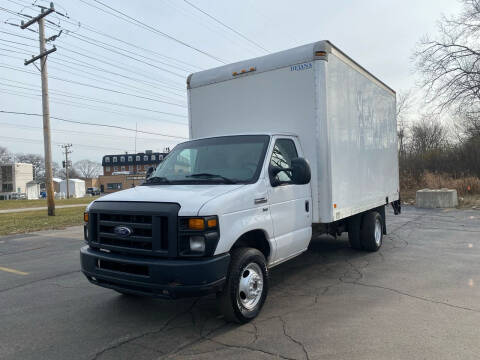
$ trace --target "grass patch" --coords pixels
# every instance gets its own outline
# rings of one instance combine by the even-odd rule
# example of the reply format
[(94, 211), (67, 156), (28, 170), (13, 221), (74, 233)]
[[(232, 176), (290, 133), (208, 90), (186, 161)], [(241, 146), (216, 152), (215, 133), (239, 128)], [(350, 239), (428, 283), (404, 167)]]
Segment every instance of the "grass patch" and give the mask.
[(459, 197), (459, 207), (462, 208), (472, 209), (476, 209), (480, 210), (480, 195), (467, 195), (463, 197)]
[(41, 210), (20, 212), (0, 214), (0, 235), (23, 233), (41, 230), (65, 228), (65, 227), (79, 225), (83, 224), (83, 217), (84, 207), (74, 207), (70, 208), (56, 209), (56, 216), (49, 217), (46, 210)]
[[(38, 200), (0, 200), (0, 210), (15, 209), (23, 208), (42, 207), (46, 207), (47, 203), (46, 199), (40, 199)], [(98, 196), (94, 197), (75, 198), (67, 199), (56, 199), (55, 202), (56, 205), (62, 205), (83, 204), (87, 204), (94, 200), (98, 198)]]

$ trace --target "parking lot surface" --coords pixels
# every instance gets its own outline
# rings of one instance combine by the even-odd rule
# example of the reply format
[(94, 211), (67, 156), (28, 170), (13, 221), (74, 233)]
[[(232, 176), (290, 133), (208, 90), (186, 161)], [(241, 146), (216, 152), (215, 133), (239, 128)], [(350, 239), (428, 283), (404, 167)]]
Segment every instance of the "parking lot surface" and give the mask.
[(214, 296), (174, 301), (129, 297), (89, 284), (79, 270), (79, 249), (83, 244), (81, 227), (0, 238), (0, 359), (210, 359), (214, 357), (226, 359), (478, 359), (480, 355), (480, 210), (419, 210), (408, 206), (399, 217), (388, 210), (387, 226), (389, 232), (380, 251), (376, 253), (357, 252), (349, 248), (346, 235), (336, 239), (326, 236), (314, 239), (306, 253), (271, 270), (270, 292), (263, 310), (256, 320), (246, 325), (227, 324), (217, 312)]

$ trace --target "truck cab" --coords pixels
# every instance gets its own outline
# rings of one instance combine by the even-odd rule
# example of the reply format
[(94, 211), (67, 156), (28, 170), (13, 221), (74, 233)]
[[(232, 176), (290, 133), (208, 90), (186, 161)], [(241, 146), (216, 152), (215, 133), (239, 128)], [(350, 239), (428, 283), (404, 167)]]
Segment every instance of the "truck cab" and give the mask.
[[(238, 297), (247, 304), (263, 302), (267, 287), (268, 269), (306, 250), (312, 235), (311, 208), (310, 169), (303, 157), (302, 148), (297, 136), (290, 134), (247, 134), (198, 139), (178, 145), (142, 186), (105, 196), (89, 205), (86, 212), (85, 239), (88, 245), (81, 249), (82, 270), (92, 283), (125, 293), (173, 298), (215, 292), (220, 293), (224, 290), (232, 262), (247, 249), (260, 261), (252, 262), (249, 281)], [(250, 288), (256, 287), (257, 298)]]

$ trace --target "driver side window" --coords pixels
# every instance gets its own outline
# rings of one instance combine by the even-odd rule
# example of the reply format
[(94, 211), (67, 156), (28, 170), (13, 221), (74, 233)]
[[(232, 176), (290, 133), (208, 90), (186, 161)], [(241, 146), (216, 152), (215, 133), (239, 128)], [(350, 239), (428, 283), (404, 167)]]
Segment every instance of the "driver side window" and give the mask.
[[(275, 144), (270, 162), (270, 166), (277, 167), (285, 169), (291, 167), (291, 159), (298, 157), (297, 151), (293, 140), (289, 139), (278, 139)], [(285, 184), (292, 183), (292, 176), (291, 172), (287, 171), (281, 171), (274, 177), (274, 181), (278, 184)]]

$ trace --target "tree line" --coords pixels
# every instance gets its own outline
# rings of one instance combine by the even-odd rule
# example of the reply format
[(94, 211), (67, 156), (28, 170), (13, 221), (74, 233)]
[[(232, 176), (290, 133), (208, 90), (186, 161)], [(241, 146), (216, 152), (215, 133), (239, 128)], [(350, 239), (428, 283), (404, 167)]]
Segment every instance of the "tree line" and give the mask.
[[(407, 116), (411, 99), (410, 94), (406, 93), (397, 97), (397, 113), (399, 153), (401, 176), (408, 176), (420, 179), (425, 172), (444, 174), (456, 179), (470, 177), (480, 178), (480, 0), (460, 0), (463, 6), (459, 14), (442, 17), (438, 23), (438, 32), (433, 37), (425, 36), (419, 41), (413, 55), (415, 69), (420, 79), (420, 87), (424, 91), (426, 106), (431, 110), (421, 116), (420, 120), (408, 125)], [(450, 126), (440, 119), (453, 119)]]
[[(13, 154), (5, 147), (0, 146), (0, 164), (4, 164), (16, 162), (32, 164), (33, 170), (33, 179), (39, 181), (45, 181), (45, 162), (44, 157), (38, 154), (28, 153), (24, 154), (24, 153)], [(68, 172), (69, 178), (94, 178), (99, 176), (102, 172), (102, 168), (101, 164), (87, 159), (83, 159), (74, 163), (72, 167), (70, 167)], [(64, 179), (66, 175), (65, 169), (61, 167), (58, 163), (54, 162), (52, 163), (53, 175), (54, 177), (58, 177)]]

